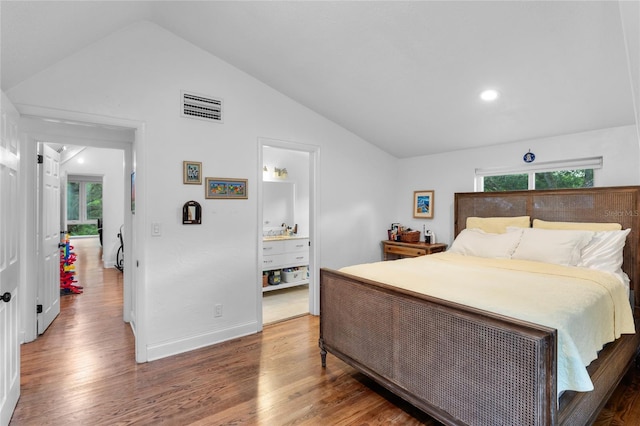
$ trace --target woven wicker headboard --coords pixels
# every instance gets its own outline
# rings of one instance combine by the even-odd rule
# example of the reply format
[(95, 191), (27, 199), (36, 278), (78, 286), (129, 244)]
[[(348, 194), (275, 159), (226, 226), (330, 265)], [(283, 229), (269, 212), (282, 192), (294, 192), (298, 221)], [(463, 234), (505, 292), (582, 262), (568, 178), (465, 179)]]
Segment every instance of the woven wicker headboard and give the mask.
[(467, 217), (489, 217), (530, 216), (531, 220), (536, 219), (551, 221), (578, 222), (611, 222), (620, 223), (624, 229), (631, 228), (632, 230), (627, 238), (624, 253), (623, 269), (631, 279), (631, 287), (635, 292), (635, 305), (640, 308), (640, 260), (639, 256), (640, 228), (640, 186), (628, 186), (624, 187), (608, 187), (573, 189), (519, 191), (484, 193), (455, 193), (455, 214), (454, 229), (456, 237), (465, 227)]

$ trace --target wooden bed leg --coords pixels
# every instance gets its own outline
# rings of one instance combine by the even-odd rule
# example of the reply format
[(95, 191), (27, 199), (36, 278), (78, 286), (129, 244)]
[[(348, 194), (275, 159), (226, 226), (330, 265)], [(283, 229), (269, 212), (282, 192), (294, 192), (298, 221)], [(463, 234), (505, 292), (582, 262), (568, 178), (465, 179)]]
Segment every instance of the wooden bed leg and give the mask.
[(325, 368), (326, 368), (326, 360), (327, 352), (324, 347), (324, 342), (322, 338), (320, 338), (318, 343), (319, 343), (321, 359), (322, 367)]

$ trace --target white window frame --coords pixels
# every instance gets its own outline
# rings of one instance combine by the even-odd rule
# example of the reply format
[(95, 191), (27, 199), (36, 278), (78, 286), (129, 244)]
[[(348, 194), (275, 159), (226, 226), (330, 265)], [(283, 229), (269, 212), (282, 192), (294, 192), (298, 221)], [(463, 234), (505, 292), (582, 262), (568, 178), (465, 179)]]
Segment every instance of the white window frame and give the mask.
[(78, 224), (97, 224), (97, 219), (87, 219), (86, 204), (86, 183), (100, 183), (103, 187), (103, 192), (104, 190), (103, 176), (85, 175), (68, 175), (67, 180), (67, 186), (64, 190), (68, 191), (68, 183), (79, 183), (78, 205), (79, 205), (79, 220), (72, 220), (68, 219), (68, 206), (65, 206), (65, 210), (67, 215), (67, 224), (75, 225)]
[(598, 170), (603, 167), (603, 157), (594, 157), (556, 161), (533, 163), (518, 166), (487, 168), (479, 168), (475, 169), (475, 179), (474, 188), (475, 192), (484, 192), (484, 176), (496, 176), (522, 174), (528, 174), (528, 189), (531, 190), (535, 189), (535, 174), (541, 172), (550, 172), (566, 170), (589, 169), (594, 169), (594, 187), (598, 178)]

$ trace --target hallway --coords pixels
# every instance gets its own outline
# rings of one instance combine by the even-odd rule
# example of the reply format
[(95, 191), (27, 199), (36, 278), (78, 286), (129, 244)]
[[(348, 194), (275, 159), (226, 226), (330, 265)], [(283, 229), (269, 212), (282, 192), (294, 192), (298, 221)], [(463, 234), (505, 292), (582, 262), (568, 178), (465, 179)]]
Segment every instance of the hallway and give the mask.
[[(11, 424), (61, 424), (67, 421), (76, 424), (88, 414), (81, 414), (104, 396), (104, 387), (125, 365), (135, 367), (134, 340), (130, 326), (122, 321), (122, 273), (114, 269), (103, 269), (101, 259), (101, 248), (97, 238), (74, 239), (70, 242), (79, 258), (75, 264), (77, 285), (84, 287), (82, 294), (72, 294), (61, 296), (61, 313), (41, 337), (35, 341), (21, 346), (21, 396)], [(116, 395), (122, 391), (117, 387), (110, 392)], [(86, 417), (87, 424), (93, 422)]]

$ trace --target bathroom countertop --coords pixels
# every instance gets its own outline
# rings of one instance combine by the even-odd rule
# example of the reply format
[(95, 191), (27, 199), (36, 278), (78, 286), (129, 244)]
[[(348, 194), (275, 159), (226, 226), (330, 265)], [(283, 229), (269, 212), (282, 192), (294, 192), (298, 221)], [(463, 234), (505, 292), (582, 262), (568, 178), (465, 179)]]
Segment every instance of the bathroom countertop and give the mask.
[(293, 236), (278, 235), (276, 236), (263, 236), (263, 241), (273, 241), (286, 240), (305, 239), (309, 237), (307, 236), (301, 236), (297, 235)]

